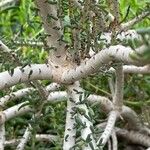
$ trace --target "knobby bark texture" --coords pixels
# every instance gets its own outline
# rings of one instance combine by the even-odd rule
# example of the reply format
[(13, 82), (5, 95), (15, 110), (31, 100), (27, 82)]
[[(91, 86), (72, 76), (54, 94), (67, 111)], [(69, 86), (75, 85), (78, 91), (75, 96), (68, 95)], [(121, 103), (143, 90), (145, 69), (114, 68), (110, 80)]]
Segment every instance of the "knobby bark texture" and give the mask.
[[(24, 150), (32, 136), (38, 141), (44, 141), (52, 142), (60, 140), (61, 145), (61, 149), (66, 150), (76, 149), (91, 150), (97, 150), (106, 148), (116, 150), (120, 147), (120, 137), (124, 140), (123, 144), (132, 144), (149, 149), (150, 145), (150, 130), (144, 123), (143, 125), (135, 111), (126, 105), (124, 96), (125, 78), (125, 74), (150, 74), (150, 57), (145, 57), (150, 55), (149, 30), (143, 31), (130, 30), (130, 27), (144, 19), (150, 15), (150, 10), (144, 11), (137, 17), (125, 23), (121, 23), (120, 19), (119, 0), (106, 0), (109, 10), (104, 10), (99, 1), (91, 0), (84, 1), (70, 0), (64, 2), (60, 0), (35, 0), (36, 7), (38, 8), (38, 13), (41, 18), (46, 35), (43, 42), (35, 43), (29, 42), (28, 45), (38, 45), (38, 47), (44, 47), (45, 43), (49, 50), (48, 62), (44, 64), (29, 64), (23, 65), (19, 61), (19, 59), (4, 42), (0, 41), (0, 50), (9, 57), (9, 61), (13, 62), (18, 67), (0, 73), (0, 90), (4, 91), (9, 88), (18, 84), (25, 83), (24, 88), (14, 92), (5, 95), (0, 98), (0, 150), (4, 150), (6, 145), (15, 145), (17, 150)], [(46, 134), (38, 134), (32, 125), (33, 119), (37, 120), (43, 115), (42, 111), (45, 105), (49, 103), (55, 104), (63, 101), (67, 101), (65, 126), (63, 138), (58, 135)], [(108, 83), (111, 93), (108, 97), (89, 93), (82, 85), (82, 80), (91, 75), (97, 75), (102, 72), (110, 74), (115, 78), (109, 78)], [(5, 124), (9, 120), (26, 113), (31, 113), (33, 114), (21, 138), (7, 140), (5, 134), (7, 130)], [(11, 102), (30, 95), (30, 93), (39, 91), (40, 100), (36, 108), (32, 106), (32, 102), (28, 100), (15, 105), (11, 107), (6, 106)], [(100, 112), (108, 115), (107, 120), (97, 121), (94, 120), (94, 113), (92, 109), (92, 105), (96, 105)], [(36, 80), (47, 80), (52, 83), (46, 87)], [(135, 47), (129, 44), (123, 44), (129, 41), (138, 41), (139, 45)], [(70, 31), (70, 44), (65, 38), (66, 30)], [(0, 2), (0, 7), (9, 3), (14, 3), (10, 0), (4, 2)], [(64, 24), (65, 14), (69, 19), (67, 28)], [(16, 41), (16, 45), (24, 45)], [(58, 90), (61, 86), (64, 91)], [(118, 121), (121, 125), (117, 125)]]

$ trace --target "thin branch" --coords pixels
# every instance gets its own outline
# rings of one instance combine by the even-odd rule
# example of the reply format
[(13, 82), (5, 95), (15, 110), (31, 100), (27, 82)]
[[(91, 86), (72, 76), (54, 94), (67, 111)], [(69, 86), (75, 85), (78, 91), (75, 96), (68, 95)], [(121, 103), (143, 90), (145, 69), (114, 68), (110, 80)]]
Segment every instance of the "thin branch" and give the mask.
[[(150, 143), (150, 138), (149, 136), (142, 133), (138, 131), (132, 130), (129, 131), (125, 129), (120, 129), (122, 128), (115, 127), (114, 129), (116, 133), (118, 138), (120, 138), (120, 137), (126, 140), (127, 142), (135, 144), (142, 145), (146, 147), (149, 147)], [(104, 129), (107, 123), (103, 122), (105, 123), (98, 124), (97, 127), (103, 129)]]
[(77, 1), (79, 0), (75, 0), (71, 1), (73, 2), (75, 6), (81, 10), (83, 9), (82, 5)]
[[(31, 125), (29, 124), (23, 136), (18, 145), (16, 149), (18, 150), (22, 150), (26, 147), (25, 146), (29, 139), (31, 135), (32, 131), (31, 130), (33, 129)], [(41, 113), (43, 106), (45, 103), (47, 99), (47, 95), (44, 94), (47, 94), (45, 93), (42, 94), (41, 95), (42, 100), (43, 100), (41, 105), (39, 105), (37, 109), (38, 109), (38, 113), (37, 111), (36, 114), (32, 116), (31, 120), (35, 119), (33, 118), (38, 118), (41, 114)], [(53, 90), (57, 88), (58, 85), (53, 83), (51, 84), (50, 84), (48, 88), (50, 89), (48, 90)], [(45, 95), (44, 97), (43, 98), (43, 94)], [(48, 97), (49, 99), (51, 98), (49, 97)], [(41, 88), (37, 88), (39, 89)], [(42, 90), (38, 90), (40, 91)], [(45, 92), (45, 89), (44, 90)]]
[[(22, 138), (21, 138), (19, 143), (17, 147), (17, 150), (23, 150), (31, 135), (32, 131), (31, 130), (33, 129), (31, 125), (29, 124)], [(34, 115), (33, 115), (31, 120), (35, 118), (34, 117), (38, 118), (41, 114), (41, 109), (43, 106), (44, 105), (39, 105), (38, 109), (40, 110)], [(44, 103), (46, 100), (46, 99), (44, 99), (43, 103), (41, 104), (45, 104)], [(50, 99), (47, 99), (48, 100), (51, 100), (53, 98), (51, 97), (52, 98), (48, 97)], [(56, 98), (55, 96), (54, 98)]]
[(115, 92), (114, 87), (114, 82), (112, 78), (113, 77), (108, 77), (108, 82), (111, 93), (112, 97), (113, 97)]
[[(1, 125), (7, 121), (8, 120), (19, 115), (23, 114), (32, 110), (30, 106), (29, 108), (29, 105), (27, 105), (28, 102), (27, 101), (22, 103), (9, 108), (1, 112), (0, 117), (0, 125)], [(27, 106), (22, 106), (25, 105)]]
[[(35, 136), (36, 140), (40, 142), (41, 141), (52, 142), (60, 140), (58, 139), (60, 138), (56, 135), (46, 134), (36, 134)], [(13, 145), (17, 145), (19, 143), (20, 139), (11, 139), (13, 140), (5, 141), (5, 146), (10, 145), (10, 146)]]
[(116, 30), (119, 24), (120, 16), (119, 5), (119, 1), (117, 0), (107, 0), (107, 4), (110, 10), (109, 9), (110, 13), (110, 15), (111, 13), (113, 17), (114, 15), (114, 19), (112, 23), (113, 24), (109, 24), (113, 26), (111, 26), (112, 28), (112, 30), (113, 32), (115, 28)]
[[(120, 115), (122, 116), (124, 120), (128, 122), (128, 127), (129, 129), (138, 130), (142, 132), (143, 133), (150, 135), (150, 130), (144, 126), (138, 117), (138, 116), (135, 112), (135, 111), (130, 108), (126, 106), (123, 106), (122, 111)], [(102, 96), (94, 95), (91, 94), (87, 99), (90, 103), (97, 103), (95, 104), (99, 103), (101, 108), (102, 109), (104, 113), (108, 114), (110, 112), (114, 109), (114, 104), (107, 98)], [(55, 100), (61, 101), (65, 98), (67, 97), (67, 93), (65, 92), (52, 92), (51, 99), (48, 100), (51, 101), (57, 102)], [(54, 97), (58, 98), (60, 99), (53, 99)], [(54, 95), (56, 94), (57, 96)]]
[(149, 134), (150, 136), (150, 129), (149, 129), (143, 125), (141, 121), (135, 111), (133, 110), (129, 107), (125, 106), (123, 106), (122, 111), (120, 115), (122, 116), (124, 120), (128, 122), (128, 129), (137, 130), (141, 131), (142, 133)]
[(142, 67), (134, 66), (123, 66), (123, 72), (126, 73), (131, 73), (144, 74), (150, 74), (150, 65), (147, 65)]
[(112, 146), (110, 138), (108, 141), (108, 150), (112, 150)]
[(114, 107), (115, 107), (114, 109), (119, 111), (119, 113), (122, 109), (123, 103), (123, 94), (124, 80), (123, 65), (121, 64), (117, 64), (116, 68), (115, 66), (116, 70), (116, 76), (115, 89), (115, 93), (113, 99)]
[(26, 89), (22, 89), (15, 92), (10, 93), (9, 95), (5, 95), (4, 97), (0, 98), (0, 106), (3, 107), (10, 101), (21, 98), (22, 97), (23, 97), (34, 90), (36, 89), (30, 88), (24, 88)]
[[(128, 31), (120, 32), (116, 32), (116, 37), (115, 37), (117, 41), (123, 42), (124, 41), (133, 40), (142, 41), (142, 38), (140, 34), (138, 34), (136, 30), (126, 30)], [(101, 34), (100, 38), (101, 39), (97, 42), (105, 44), (104, 46), (109, 46), (111, 44), (112, 38), (112, 34), (114, 33), (110, 32), (105, 32)]]
[(118, 143), (117, 136), (115, 131), (114, 129), (111, 136), (112, 140), (112, 150), (118, 150)]
[(5, 55), (4, 60), (7, 55), (7, 59), (10, 63), (11, 62), (17, 66), (19, 65), (20, 67), (21, 64), (19, 60), (19, 59), (15, 53), (13, 53), (11, 49), (0, 40), (0, 51), (3, 57), (4, 54), (4, 57)]
[[(123, 72), (125, 73), (129, 73), (142, 74), (149, 74), (150, 72), (150, 65), (146, 65), (141, 67), (132, 65), (124, 65), (123, 68)], [(108, 71), (108, 72), (113, 73), (115, 72), (115, 69), (111, 67)]]
[(116, 24), (118, 24), (120, 20), (120, 15), (119, 4), (119, 0), (112, 0), (113, 4), (112, 12), (114, 13), (112, 13), (115, 18), (116, 22)]
[(21, 41), (13, 40), (13, 43), (16, 45), (22, 46), (26, 46), (30, 47), (28, 46), (35, 47), (42, 47), (40, 48), (44, 47), (44, 46), (43, 42), (40, 42), (31, 40), (25, 41)]
[(18, 141), (21, 139), (11, 139), (13, 140), (9, 140), (5, 141), (5, 146), (10, 146), (15, 145), (20, 142)]
[(126, 30), (132, 27), (134, 26), (132, 25), (136, 25), (134, 24), (138, 23), (150, 15), (150, 11), (145, 11), (147, 12), (142, 12), (142, 14), (140, 14), (140, 15), (135, 17), (135, 18), (126, 23), (122, 23), (121, 25), (121, 29), (124, 30)]
[[(137, 115), (133, 110), (126, 106), (123, 106), (123, 109), (121, 115), (126, 121), (127, 119), (127, 121), (129, 125), (130, 129), (138, 130), (142, 132), (143, 133), (150, 133), (141, 123), (140, 120), (139, 120)], [(114, 107), (111, 101), (105, 97), (95, 95), (91, 95), (86, 99), (92, 103), (98, 102), (99, 104), (100, 102), (101, 109), (106, 113), (107, 113), (114, 109), (112, 108)], [(18, 112), (18, 108), (23, 104), (18, 104), (20, 105), (15, 106), (4, 111), (4, 114), (6, 114), (6, 115), (7, 118), (2, 119), (2, 123), (3, 123), (7, 120), (13, 117), (20, 114), (19, 110)], [(21, 112), (24, 113), (32, 110), (27, 106), (23, 106), (21, 109)], [(62, 102), (63, 97), (68, 94), (65, 93), (67, 92), (62, 92), (63, 94), (59, 97), (61, 100)], [(55, 101), (54, 96), (53, 98), (51, 94), (51, 99), (48, 100), (51, 101)], [(58, 94), (55, 95), (58, 95), (57, 98), (61, 92), (55, 92)], [(15, 115), (14, 114), (17, 112), (17, 114)], [(52, 92), (52, 93), (56, 93), (54, 92)], [(4, 116), (6, 116), (4, 115), (2, 115)], [(7, 117), (8, 116), (10, 117)]]
[(109, 115), (107, 124), (105, 129), (98, 141), (97, 143), (98, 145), (102, 145), (102, 147), (105, 146), (106, 142), (108, 142), (109, 139), (112, 133), (113, 129), (115, 125), (115, 123), (119, 115), (118, 111), (114, 110), (112, 111), (111, 111)]
[[(31, 88), (26, 88), (19, 90), (15, 92), (9, 93), (11, 94), (5, 95), (6, 96), (0, 98), (0, 106), (3, 107), (10, 101), (21, 98), (30, 93), (36, 90), (37, 89)], [(50, 92), (52, 93), (50, 93), (47, 99), (49, 100), (56, 99), (60, 99), (58, 98), (63, 96), (66, 97), (66, 93), (61, 92), (57, 91), (59, 92), (52, 92), (51, 91), (53, 91), (60, 87), (60, 85), (56, 83), (52, 83), (46, 87), (46, 89), (49, 93)]]
[[(30, 112), (33, 110), (29, 105), (28, 103), (30, 102), (26, 101), (25, 102), (18, 104), (5, 110), (1, 112), (0, 117), (0, 124), (2, 124), (8, 120), (12, 118), (25, 113)], [(58, 100), (62, 101), (62, 98), (67, 98), (67, 93), (65, 92), (54, 92), (50, 93), (50, 94), (47, 100), (48, 101), (52, 101), (52, 102), (56, 100)], [(26, 106), (23, 106), (24, 105)]]
[(60, 140), (58, 136), (57, 135), (45, 134), (36, 134), (36, 137), (35, 135), (36, 140), (41, 141), (53, 142), (56, 141)]
[(24, 150), (26, 144), (31, 134), (31, 133), (30, 129), (31, 131), (30, 127), (26, 127), (28, 128), (26, 129), (24, 134), (22, 138), (21, 138), (19, 143), (16, 149), (17, 150)]

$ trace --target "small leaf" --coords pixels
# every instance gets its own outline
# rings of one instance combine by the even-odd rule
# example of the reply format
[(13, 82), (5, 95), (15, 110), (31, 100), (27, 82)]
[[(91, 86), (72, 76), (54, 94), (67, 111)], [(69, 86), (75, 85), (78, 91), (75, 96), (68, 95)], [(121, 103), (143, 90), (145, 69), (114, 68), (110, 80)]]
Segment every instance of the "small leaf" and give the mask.
[(12, 77), (14, 73), (14, 69), (10, 69), (9, 72), (10, 76)]
[(31, 102), (27, 102), (23, 104), (18, 108), (18, 111), (25, 106), (29, 105), (30, 103)]
[(30, 70), (28, 77), (28, 80), (33, 73), (33, 70)]

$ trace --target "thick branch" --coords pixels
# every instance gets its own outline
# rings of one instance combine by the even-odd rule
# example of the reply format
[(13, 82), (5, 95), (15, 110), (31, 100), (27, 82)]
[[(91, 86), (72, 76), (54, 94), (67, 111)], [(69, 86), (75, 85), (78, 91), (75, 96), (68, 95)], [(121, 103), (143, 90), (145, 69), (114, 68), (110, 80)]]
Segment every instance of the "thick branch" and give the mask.
[[(92, 150), (93, 148), (95, 149), (97, 148), (95, 140), (93, 136), (93, 132), (92, 132), (91, 128), (93, 128), (92, 118), (90, 117), (89, 113), (90, 113), (85, 103), (84, 104), (85, 98), (84, 91), (85, 90), (81, 89), (79, 82), (75, 82), (74, 84), (69, 86), (70, 95), (72, 99), (71, 100), (75, 107), (73, 107), (75, 108), (71, 111), (76, 114), (73, 115), (75, 119), (76, 126), (82, 128), (79, 131), (81, 132), (81, 136), (84, 141), (85, 141), (85, 146), (84, 144), (83, 150)], [(78, 144), (77, 142), (76, 144)]]
[[(92, 57), (88, 60), (87, 61), (85, 60), (81, 65), (69, 70), (65, 71), (64, 72), (62, 76), (61, 81), (65, 83), (74, 82), (72, 81), (78, 80), (89, 75), (98, 71), (100, 67), (104, 65), (104, 64), (108, 64), (111, 61), (120, 61), (129, 64), (142, 65), (150, 63), (150, 60), (143, 60), (142, 57), (138, 57), (135, 55), (137, 55), (135, 51), (133, 51), (130, 47), (126, 47), (119, 45), (115, 45), (117, 46), (110, 46), (110, 47), (100, 51), (100, 52)], [(142, 53), (145, 51), (145, 47), (140, 47), (139, 49), (135, 49), (139, 52), (137, 53)]]
[(133, 143), (136, 144), (142, 145), (148, 147), (150, 146), (150, 138), (147, 136), (138, 132), (134, 131), (129, 131), (122, 129), (116, 128), (117, 135), (120, 136)]
[(68, 150), (72, 149), (75, 144), (76, 136), (75, 120), (76, 113), (74, 112), (75, 106), (75, 102), (73, 101), (78, 101), (79, 98), (78, 95), (75, 95), (69, 85), (68, 87), (68, 93), (67, 108), (66, 117), (65, 130), (64, 139), (63, 146), (63, 150)]
[(39, 15), (41, 16), (44, 26), (45, 31), (46, 31), (48, 36), (47, 37), (47, 43), (50, 48), (54, 50), (53, 52), (53, 56), (50, 57), (51, 61), (61, 65), (62, 64), (63, 64), (66, 58), (65, 53), (66, 55), (65, 48), (65, 44), (62, 39), (63, 37), (63, 33), (61, 28), (60, 19), (59, 17), (57, 5), (58, 1), (51, 2), (51, 3), (47, 0), (36, 0), (37, 5), (39, 9)]
[(13, 70), (7, 71), (0, 73), (0, 89), (6, 88), (16, 84), (32, 80), (37, 80), (37, 79), (41, 80), (46, 79), (44, 80), (49, 79), (53, 78), (52, 77), (52, 71), (50, 65), (46, 64), (37, 64), (33, 65), (28, 65), (24, 67), (18, 67)]

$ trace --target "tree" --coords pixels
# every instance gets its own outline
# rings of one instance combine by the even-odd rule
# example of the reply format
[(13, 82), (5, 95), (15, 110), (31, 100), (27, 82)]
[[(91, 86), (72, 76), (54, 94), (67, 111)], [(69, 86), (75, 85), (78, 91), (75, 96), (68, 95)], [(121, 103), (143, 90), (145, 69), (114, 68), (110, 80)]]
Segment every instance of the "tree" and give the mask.
[[(59, 135), (47, 134), (41, 134), (42, 129), (38, 123), (40, 119), (43, 120), (50, 114), (48, 104), (55, 105), (54, 101), (62, 101), (67, 100), (67, 106), (61, 109), (66, 109), (66, 115), (65, 130), (63, 138), (63, 143), (60, 149), (67, 150), (74, 149), (95, 150), (108, 148), (115, 150), (127, 141), (132, 144), (135, 144), (136, 148), (139, 146), (147, 148), (150, 147), (150, 129), (140, 121), (139, 117), (133, 109), (125, 105), (124, 90), (124, 76), (127, 74), (150, 74), (150, 46), (149, 39), (150, 29), (145, 27), (137, 30), (134, 29), (130, 30), (135, 24), (140, 22), (150, 15), (149, 3), (143, 2), (145, 6), (137, 17), (125, 22), (131, 11), (129, 6), (123, 19), (120, 15), (119, 1), (115, 0), (98, 1), (94, 0), (79, 1), (73, 0), (65, 1), (57, 0), (35, 0), (36, 8), (31, 1), (18, 1), (6, 0), (0, 2), (2, 21), (5, 23), (4, 16), (13, 14), (11, 20), (14, 23), (10, 25), (11, 29), (8, 31), (7, 36), (0, 41), (1, 59), (0, 88), (2, 91), (0, 101), (1, 108), (0, 117), (0, 149), (3, 150), (6, 144), (17, 144), (17, 150), (24, 150), (30, 138), (32, 139), (31, 148), (35, 149), (35, 139), (40, 141), (44, 139), (51, 141), (57, 141), (62, 140)], [(28, 113), (32, 114), (31, 119), (26, 121), (28, 125), (23, 135), (20, 139), (15, 139), (8, 141), (5, 137), (5, 132), (11, 127), (5, 125), (7, 121), (20, 115)], [(87, 77), (93, 78), (99, 76), (102, 74), (107, 78), (111, 93), (105, 92), (108, 96), (97, 95), (86, 88), (87, 84), (83, 84)], [(29, 61), (31, 54), (34, 59), (43, 49), (49, 52), (47, 63), (34, 64)], [(107, 121), (103, 119), (107, 117), (100, 113), (99, 117), (103, 118), (102, 122), (94, 120), (94, 112), (92, 108), (93, 103), (104, 113), (108, 115)], [(22, 15), (20, 20), (27, 19), (27, 24), (21, 25), (15, 17), (17, 13), (22, 11)], [(25, 57), (17, 55), (20, 53), (10, 49), (16, 49), (18, 45), (22, 48), (22, 53), (25, 53)], [(26, 97), (22, 103), (12, 102), (13, 106), (9, 106), (10, 101), (21, 98)], [(26, 53), (27, 47), (30, 47), (29, 59), (24, 58), (29, 54)], [(38, 49), (36, 55), (32, 54), (31, 48)], [(14, 92), (7, 91), (12, 87), (18, 90)], [(2, 27), (0, 31), (2, 34), (7, 32)], [(44, 26), (45, 33), (38, 28), (42, 29), (41, 24)], [(29, 35), (28, 39), (24, 37), (24, 32)], [(37, 40), (29, 40), (33, 35)], [(62, 87), (62, 91), (57, 91), (58, 87)], [(12, 41), (8, 36), (14, 35)], [(125, 139), (124, 141), (120, 141), (118, 137)], [(32, 92), (32, 99), (28, 95)], [(61, 120), (61, 115), (56, 117)], [(24, 42), (19, 38), (25, 38)], [(26, 26), (30, 29), (25, 31)], [(38, 92), (39, 97), (37, 97), (36, 92)], [(45, 121), (50, 126), (50, 122)], [(30, 13), (33, 8), (33, 14)], [(24, 10), (28, 10), (27, 14)], [(44, 87), (49, 83), (48, 87)], [(42, 58), (44, 52), (42, 51)], [(98, 82), (99, 78), (95, 80)], [(9, 7), (8, 3), (11, 3)], [(19, 88), (18, 84), (21, 84)]]

